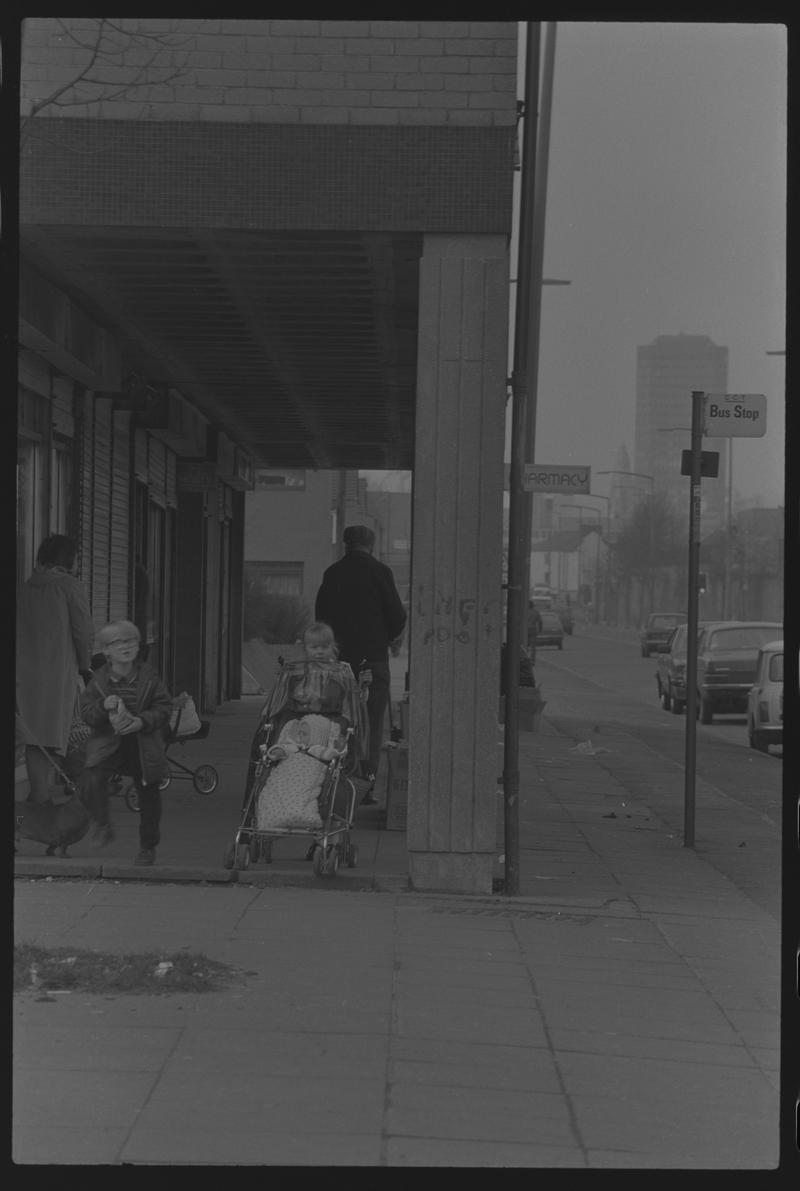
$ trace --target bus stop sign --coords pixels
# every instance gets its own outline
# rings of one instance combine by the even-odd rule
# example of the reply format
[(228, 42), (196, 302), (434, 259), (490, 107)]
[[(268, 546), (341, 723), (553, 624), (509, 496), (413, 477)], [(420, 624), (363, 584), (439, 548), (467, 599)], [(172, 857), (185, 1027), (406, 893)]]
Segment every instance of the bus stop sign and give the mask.
[(737, 436), (760, 437), (766, 433), (766, 396), (762, 394), (746, 394), (706, 393), (704, 406), (705, 436), (710, 437)]

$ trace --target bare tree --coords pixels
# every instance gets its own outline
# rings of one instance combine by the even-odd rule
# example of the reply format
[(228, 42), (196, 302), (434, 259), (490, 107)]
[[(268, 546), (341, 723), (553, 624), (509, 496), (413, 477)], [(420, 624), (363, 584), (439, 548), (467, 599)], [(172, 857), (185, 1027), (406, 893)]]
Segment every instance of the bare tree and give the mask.
[(648, 590), (651, 612), (653, 607), (656, 574), (659, 569), (680, 563), (684, 546), (677, 517), (663, 494), (654, 494), (638, 504), (623, 528), (611, 544), (613, 567), (619, 577), (627, 584), (636, 579), (642, 588)]
[[(186, 72), (192, 36), (175, 32), (144, 32), (136, 28), (126, 30), (123, 19), (93, 18), (81, 21), (77, 28), (62, 18), (52, 18), (72, 51), (74, 74), (46, 94), (34, 99), (22, 116), (21, 135), (23, 139), (31, 134), (37, 116), (70, 107), (95, 107), (99, 113), (99, 104), (120, 100), (141, 103), (140, 116), (147, 104), (149, 93), (156, 87), (163, 88), (183, 78)], [(23, 24), (23, 47), (26, 29)]]

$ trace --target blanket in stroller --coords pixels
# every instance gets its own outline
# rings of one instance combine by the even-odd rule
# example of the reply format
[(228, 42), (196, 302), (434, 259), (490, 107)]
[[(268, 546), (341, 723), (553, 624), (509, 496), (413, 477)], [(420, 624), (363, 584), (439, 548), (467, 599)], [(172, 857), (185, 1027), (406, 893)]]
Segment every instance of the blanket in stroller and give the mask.
[(273, 764), (269, 767), (264, 785), (258, 796), (256, 807), (256, 829), (261, 830), (294, 828), (313, 831), (322, 827), (318, 803), (328, 763), (346, 749), (339, 724), (322, 715), (307, 714), (284, 723), (276, 744), (267, 749), (267, 757)]

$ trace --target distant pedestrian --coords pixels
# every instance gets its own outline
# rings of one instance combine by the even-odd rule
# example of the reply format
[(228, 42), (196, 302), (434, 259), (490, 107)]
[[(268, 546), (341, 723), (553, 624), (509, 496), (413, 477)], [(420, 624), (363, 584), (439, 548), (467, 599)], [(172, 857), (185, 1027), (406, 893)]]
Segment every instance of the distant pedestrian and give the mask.
[(362, 776), (371, 784), (364, 803), (375, 803), (374, 784), (379, 761), (385, 715), (390, 696), (389, 651), (396, 653), (406, 624), (407, 614), (399, 595), (391, 569), (373, 557), (375, 534), (366, 525), (355, 525), (346, 527), (343, 534), (345, 555), (326, 570), (316, 598), (315, 613), (317, 620), (331, 625), (339, 648), (339, 659), (348, 663), (356, 676), (368, 669), (371, 673), (367, 709), (369, 725), (369, 750), (367, 759), (362, 762)]
[(532, 599), (529, 602), (529, 608), (527, 622), (527, 633), (528, 651), (532, 665), (535, 662), (537, 637), (542, 631), (543, 623), (540, 611)]
[(51, 783), (53, 769), (46, 752), (63, 759), (66, 754), (70, 730), (77, 709), (79, 672), (89, 676), (91, 654), (95, 631), (84, 586), (76, 577), (77, 546), (69, 537), (54, 533), (42, 541), (37, 552), (35, 570), (23, 586), (17, 608), (16, 701), (20, 727), (25, 743), (25, 760), (29, 779), (31, 800), (41, 804), (52, 798)]
[(85, 766), (80, 782), (84, 800), (94, 821), (93, 843), (101, 847), (116, 838), (109, 814), (108, 780), (115, 773), (130, 773), (139, 792), (140, 814), (140, 850), (134, 861), (139, 865), (153, 865), (160, 840), (161, 799), (160, 782), (169, 772), (164, 737), (172, 712), (172, 700), (169, 692), (152, 667), (137, 658), (141, 636), (136, 625), (126, 620), (117, 620), (105, 625), (97, 637), (107, 661), (91, 678), (81, 703), (83, 719), (92, 730), (85, 751)]

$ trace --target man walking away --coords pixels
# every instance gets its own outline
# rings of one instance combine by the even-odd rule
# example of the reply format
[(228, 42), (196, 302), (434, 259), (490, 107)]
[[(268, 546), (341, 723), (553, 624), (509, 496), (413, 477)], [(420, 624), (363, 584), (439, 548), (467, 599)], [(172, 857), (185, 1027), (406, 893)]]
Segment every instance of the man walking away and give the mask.
[(316, 620), (331, 624), (338, 644), (340, 660), (348, 662), (356, 676), (367, 668), (372, 674), (367, 705), (369, 725), (369, 757), (362, 764), (362, 776), (372, 784), (364, 802), (370, 804), (376, 803), (373, 788), (379, 760), (385, 714), (390, 695), (389, 649), (395, 652), (406, 624), (406, 611), (399, 596), (391, 569), (373, 557), (375, 535), (369, 527), (362, 525), (347, 526), (343, 533), (345, 555), (326, 570), (316, 598), (315, 611)]

